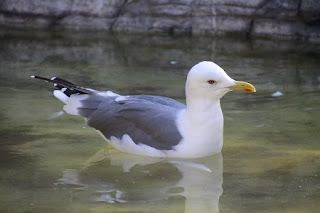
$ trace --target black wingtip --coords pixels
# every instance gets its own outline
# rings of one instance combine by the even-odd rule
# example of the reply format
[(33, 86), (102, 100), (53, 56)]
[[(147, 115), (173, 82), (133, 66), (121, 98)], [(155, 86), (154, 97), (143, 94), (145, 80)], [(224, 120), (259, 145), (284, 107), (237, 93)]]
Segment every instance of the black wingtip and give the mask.
[(56, 88), (60, 90), (64, 88), (68, 88), (68, 90), (62, 92), (71, 93), (68, 95), (69, 94), (65, 94), (69, 96), (72, 94), (78, 93), (81, 94), (92, 94), (93, 92), (85, 88), (80, 87), (70, 82), (60, 78), (56, 77), (54, 77), (50, 79), (34, 75), (33, 75), (29, 77), (36, 79), (45, 80), (45, 81), (53, 83)]
[(36, 79), (44, 80), (48, 82), (54, 82), (50, 79), (46, 78), (34, 75), (30, 76), (31, 78)]

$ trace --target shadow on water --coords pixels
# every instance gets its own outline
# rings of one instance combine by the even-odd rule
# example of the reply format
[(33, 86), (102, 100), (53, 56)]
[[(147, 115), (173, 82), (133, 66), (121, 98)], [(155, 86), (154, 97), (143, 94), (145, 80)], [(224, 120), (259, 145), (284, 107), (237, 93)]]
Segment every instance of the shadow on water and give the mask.
[[(295, 43), (282, 41), (244, 40), (234, 38), (178, 37), (93, 33), (68, 32), (16, 31), (1, 28), (0, 33), (0, 163), (0, 211), (8, 212), (204, 212), (316, 212), (320, 207), (320, 184), (319, 180), (320, 164), (319, 122), (320, 116), (320, 48), (317, 44)], [(111, 89), (119, 94), (152, 94), (168, 96), (184, 102), (184, 85), (187, 72), (193, 64), (203, 60), (213, 60), (224, 68), (232, 78), (253, 83), (259, 92), (254, 94), (230, 93), (221, 100), (225, 121), (223, 156), (219, 155), (193, 160), (144, 158), (120, 153), (109, 147), (94, 131), (86, 126), (81, 118), (65, 115), (52, 119), (52, 115), (61, 111), (62, 104), (53, 98), (51, 85), (30, 79), (30, 75), (55, 76), (63, 77), (82, 86), (105, 90)], [(271, 96), (278, 91), (282, 92), (282, 96)]]

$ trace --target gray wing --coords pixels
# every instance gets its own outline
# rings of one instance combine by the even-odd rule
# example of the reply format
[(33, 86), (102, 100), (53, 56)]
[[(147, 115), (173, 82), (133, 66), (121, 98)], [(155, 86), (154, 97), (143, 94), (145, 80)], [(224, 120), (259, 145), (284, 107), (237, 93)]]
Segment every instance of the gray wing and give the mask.
[(186, 106), (172, 99), (164, 97), (143, 95), (126, 97), (126, 98), (120, 101), (115, 101), (116, 97), (107, 97), (94, 94), (82, 101), (82, 107), (78, 108), (78, 113), (82, 116), (87, 118), (88, 125), (102, 132), (105, 137), (109, 139), (112, 135), (120, 139), (124, 134), (128, 134), (136, 144), (144, 144), (160, 150), (171, 150), (174, 146), (178, 144), (182, 137), (177, 128), (176, 121), (177, 112)]
[(160, 96), (142, 95), (132, 95), (134, 96), (129, 96), (137, 99), (141, 99), (149, 101), (163, 105), (179, 109), (183, 109), (187, 107), (183, 104), (171, 98)]

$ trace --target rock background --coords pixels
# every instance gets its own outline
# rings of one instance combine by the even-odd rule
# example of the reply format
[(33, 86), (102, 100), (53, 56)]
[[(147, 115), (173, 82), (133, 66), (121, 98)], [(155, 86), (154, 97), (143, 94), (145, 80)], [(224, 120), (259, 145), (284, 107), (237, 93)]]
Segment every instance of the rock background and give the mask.
[(250, 37), (262, 37), (312, 41), (320, 43), (320, 0), (314, 0), (62, 0), (0, 0), (0, 26), (11, 27), (24, 27), (54, 29), (101, 30), (120, 32), (118, 31), (180, 34), (207, 35), (216, 35), (235, 34)]

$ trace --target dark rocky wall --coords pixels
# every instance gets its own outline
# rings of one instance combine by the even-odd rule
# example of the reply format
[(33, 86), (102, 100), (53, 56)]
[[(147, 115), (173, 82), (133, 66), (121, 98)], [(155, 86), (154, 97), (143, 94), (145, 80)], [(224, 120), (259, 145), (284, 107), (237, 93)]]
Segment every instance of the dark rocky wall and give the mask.
[(65, 28), (91, 30), (142, 32), (177, 34), (210, 35), (239, 34), (250, 37), (263, 37), (304, 40), (320, 42), (320, 0), (314, 0), (62, 0), (0, 0), (0, 26), (13, 27), (52, 28)]

